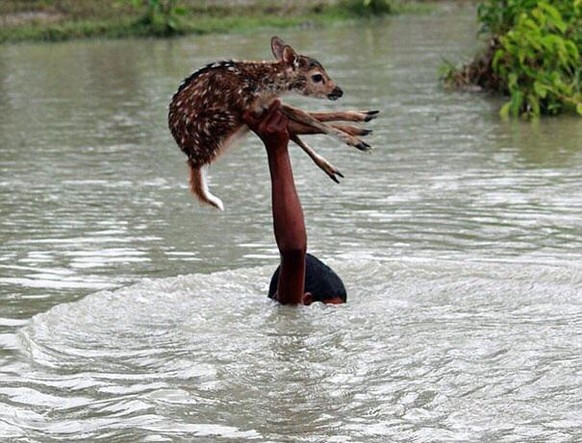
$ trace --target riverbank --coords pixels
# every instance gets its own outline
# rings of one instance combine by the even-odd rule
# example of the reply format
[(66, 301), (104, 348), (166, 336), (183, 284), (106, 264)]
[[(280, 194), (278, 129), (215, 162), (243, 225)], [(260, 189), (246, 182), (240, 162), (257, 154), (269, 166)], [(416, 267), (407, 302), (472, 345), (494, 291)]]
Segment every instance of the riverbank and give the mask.
[(383, 15), (392, 13), (428, 11), (434, 9), (437, 2), (417, 1), (395, 1), (379, 0), (368, 2), (361, 0), (324, 0), (315, 2), (307, 0), (288, 2), (267, 2), (259, 0), (203, 1), (197, 0), (167, 1), (161, 0), (150, 2), (148, 7), (145, 2), (129, 0), (57, 0), (50, 2), (23, 0), (0, 4), (0, 43), (26, 41), (56, 41), (83, 38), (161, 37), (174, 35), (201, 34), (216, 32), (233, 32), (264, 27), (278, 27), (317, 26), (336, 21), (353, 19), (364, 16)]

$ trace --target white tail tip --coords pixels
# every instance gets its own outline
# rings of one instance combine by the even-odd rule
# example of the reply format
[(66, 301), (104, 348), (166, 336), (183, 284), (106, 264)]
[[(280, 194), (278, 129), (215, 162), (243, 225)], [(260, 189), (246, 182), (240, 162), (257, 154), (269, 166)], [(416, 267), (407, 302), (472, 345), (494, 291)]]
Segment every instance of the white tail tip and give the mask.
[(220, 210), (224, 212), (224, 207), (223, 203), (220, 198), (217, 197), (210, 192), (206, 181), (207, 165), (201, 169), (201, 176), (202, 194), (207, 203), (208, 203)]
[(210, 192), (205, 178), (207, 166), (200, 167), (196, 167), (190, 162), (188, 162), (190, 167), (190, 182), (191, 190), (198, 198), (201, 203), (208, 204), (224, 212), (224, 206), (221, 200)]
[(208, 203), (215, 207), (221, 211), (224, 211), (224, 207), (223, 203), (220, 199), (209, 192), (207, 192), (206, 196)]

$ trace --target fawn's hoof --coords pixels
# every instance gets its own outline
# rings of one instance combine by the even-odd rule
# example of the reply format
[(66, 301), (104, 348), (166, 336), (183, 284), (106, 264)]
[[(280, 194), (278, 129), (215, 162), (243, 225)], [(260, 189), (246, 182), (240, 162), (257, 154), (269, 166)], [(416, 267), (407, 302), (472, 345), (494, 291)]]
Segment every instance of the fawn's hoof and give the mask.
[(328, 162), (324, 160), (323, 162), (319, 164), (320, 168), (336, 183), (340, 183), (338, 176), (344, 179), (344, 175), (335, 167)]
[(332, 180), (338, 184), (340, 183), (339, 179), (336, 177), (338, 176), (342, 178), (346, 178), (344, 176), (339, 170), (335, 169), (334, 169), (333, 173), (328, 173), (328, 175)]
[(380, 111), (378, 110), (373, 110), (375, 111), (370, 111), (366, 112), (365, 122), (368, 122), (376, 118), (377, 118), (378, 115)]
[(372, 148), (370, 145), (362, 141), (359, 142), (359, 143), (354, 146), (359, 150), (366, 152), (366, 151), (370, 151)]

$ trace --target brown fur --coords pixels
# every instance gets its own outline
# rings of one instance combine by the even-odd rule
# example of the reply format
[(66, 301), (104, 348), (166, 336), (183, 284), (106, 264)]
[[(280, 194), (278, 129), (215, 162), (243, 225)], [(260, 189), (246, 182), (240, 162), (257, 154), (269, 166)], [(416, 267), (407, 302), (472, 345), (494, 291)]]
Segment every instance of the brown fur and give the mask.
[[(243, 116), (246, 111), (262, 112), (273, 100), (289, 92), (297, 92), (304, 95), (335, 100), (343, 93), (334, 83), (317, 60), (299, 55), (279, 38), (273, 37), (270, 45), (277, 60), (272, 62), (226, 61), (210, 64), (192, 74), (180, 86), (170, 102), (168, 119), (170, 131), (181, 150), (189, 157), (187, 163), (190, 169), (190, 189), (201, 201), (222, 209), (222, 201), (208, 192), (202, 169), (212, 162), (247, 129)], [(284, 105), (282, 109), (295, 124), (294, 137), (298, 134), (325, 133), (336, 136), (343, 141), (365, 151), (369, 146), (357, 139), (355, 135), (367, 135), (367, 131), (352, 127), (326, 125), (320, 121), (366, 121), (375, 117), (376, 113), (345, 112), (312, 114)], [(331, 178), (337, 181), (336, 175), (342, 176), (333, 166), (312, 151), (310, 147), (294, 138), (295, 142), (301, 146)]]

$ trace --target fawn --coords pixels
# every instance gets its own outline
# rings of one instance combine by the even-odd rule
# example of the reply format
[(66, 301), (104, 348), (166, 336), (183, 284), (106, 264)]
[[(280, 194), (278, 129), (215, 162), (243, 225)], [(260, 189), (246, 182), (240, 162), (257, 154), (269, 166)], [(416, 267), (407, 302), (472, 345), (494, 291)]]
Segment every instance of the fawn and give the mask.
[[(243, 117), (246, 110), (258, 114), (268, 108), (272, 101), (288, 92), (294, 92), (307, 96), (337, 100), (344, 93), (330, 78), (320, 63), (315, 59), (298, 54), (278, 37), (272, 37), (271, 48), (277, 61), (223, 61), (210, 64), (195, 72), (183, 81), (174, 95), (169, 106), (169, 128), (177, 144), (188, 157), (187, 163), (190, 169), (190, 190), (203, 202), (223, 210), (222, 201), (209, 192), (204, 175), (205, 168), (248, 130)], [(370, 130), (349, 126), (329, 125), (324, 122), (340, 121), (367, 122), (376, 117), (379, 111), (352, 111), (309, 113), (282, 103), (282, 112), (290, 119), (289, 128), (291, 140), (301, 147), (330, 178), (339, 183), (337, 176), (344, 177), (338, 170), (299, 138), (298, 134), (328, 134), (351, 146), (363, 151), (369, 150), (370, 146), (356, 137), (370, 134)]]

